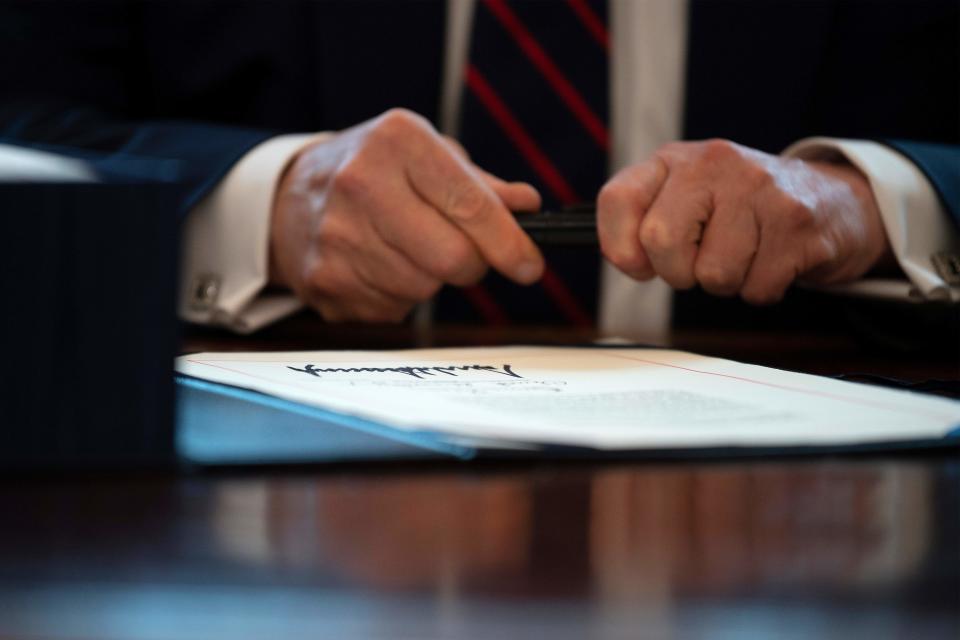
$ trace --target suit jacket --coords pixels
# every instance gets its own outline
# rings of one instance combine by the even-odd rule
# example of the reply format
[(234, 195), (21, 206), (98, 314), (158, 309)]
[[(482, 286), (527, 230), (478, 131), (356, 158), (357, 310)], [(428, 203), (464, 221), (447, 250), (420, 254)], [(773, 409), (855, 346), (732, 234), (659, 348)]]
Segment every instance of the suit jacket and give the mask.
[[(203, 0), (52, 2), (48, 0), (0, 0), (0, 141), (46, 148), (88, 159), (109, 179), (174, 179), (184, 186), (181, 208), (188, 211), (252, 146), (279, 132), (341, 129), (400, 105), (437, 121), (444, 42), (445, 4), (442, 0), (299, 0), (267, 1)], [(722, 137), (772, 153), (803, 137), (818, 135), (873, 139), (889, 143), (914, 161), (928, 175), (954, 220), (960, 225), (960, 56), (960, 8), (955, 0), (690, 0), (684, 129), (686, 139)]]
[[(19, 144), (51, 147), (91, 160), (108, 175), (172, 173), (188, 188), (183, 204), (193, 204), (250, 147), (274, 133), (344, 128), (395, 106), (406, 106), (436, 120), (443, 50), (444, 2), (437, 0), (242, 1), (202, 0), (52, 2), (48, 0), (1, 0), (0, 9), (0, 138)], [(686, 138), (725, 137), (772, 153), (809, 134), (886, 140), (915, 160), (935, 184), (953, 216), (960, 219), (960, 99), (958, 95), (960, 12), (954, 0), (691, 0), (685, 123)]]

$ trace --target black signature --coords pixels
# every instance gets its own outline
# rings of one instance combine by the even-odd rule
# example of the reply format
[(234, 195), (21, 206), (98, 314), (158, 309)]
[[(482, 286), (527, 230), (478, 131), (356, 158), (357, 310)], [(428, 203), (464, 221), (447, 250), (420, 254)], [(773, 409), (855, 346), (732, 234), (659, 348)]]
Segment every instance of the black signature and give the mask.
[(318, 367), (312, 364), (306, 364), (303, 369), (288, 365), (288, 369), (321, 378), (321, 374), (336, 373), (398, 373), (421, 379), (425, 376), (433, 376), (438, 373), (445, 374), (456, 378), (459, 372), (474, 371), (484, 371), (516, 378), (523, 378), (519, 374), (515, 373), (510, 364), (504, 364), (501, 368), (490, 365), (463, 365), (415, 367), (411, 366), (397, 367), (353, 367), (343, 368), (339, 367), (325, 368)]

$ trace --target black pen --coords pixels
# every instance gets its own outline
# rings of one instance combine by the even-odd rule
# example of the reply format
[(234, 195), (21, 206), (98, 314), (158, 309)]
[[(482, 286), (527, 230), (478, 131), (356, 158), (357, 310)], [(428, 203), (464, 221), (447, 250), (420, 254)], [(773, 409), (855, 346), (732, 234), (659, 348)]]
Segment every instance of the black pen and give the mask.
[(595, 207), (591, 204), (566, 207), (558, 211), (526, 212), (516, 212), (515, 216), (521, 228), (539, 245), (585, 246), (598, 244)]

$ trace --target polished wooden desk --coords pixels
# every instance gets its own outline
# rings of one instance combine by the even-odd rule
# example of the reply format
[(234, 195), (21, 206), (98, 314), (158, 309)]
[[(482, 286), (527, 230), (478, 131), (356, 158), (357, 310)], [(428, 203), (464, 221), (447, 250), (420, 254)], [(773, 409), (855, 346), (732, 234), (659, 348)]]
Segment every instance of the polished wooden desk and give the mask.
[[(771, 459), (608, 462), (455, 462), (175, 473), (8, 477), (0, 482), (0, 638), (145, 639), (192, 638), (498, 638), (960, 638), (960, 459), (952, 452)], [(958, 376), (957, 354), (914, 356), (876, 352), (843, 335), (690, 333), (673, 335), (673, 346), (755, 362), (825, 374), (853, 371), (913, 378)], [(302, 317), (250, 340), (208, 331), (189, 334), (186, 349), (380, 348), (435, 344), (586, 341), (589, 334), (465, 329), (419, 334), (407, 328), (322, 328)]]

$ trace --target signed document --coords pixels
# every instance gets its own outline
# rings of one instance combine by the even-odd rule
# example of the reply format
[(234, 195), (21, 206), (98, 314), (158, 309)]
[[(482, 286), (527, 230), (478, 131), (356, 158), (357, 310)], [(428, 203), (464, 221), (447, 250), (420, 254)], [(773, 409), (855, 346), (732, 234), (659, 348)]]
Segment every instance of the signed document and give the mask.
[(941, 439), (960, 426), (960, 402), (911, 392), (895, 391), (669, 350), (641, 348), (567, 348), (514, 346), (508, 347), (355, 352), (341, 351), (264, 353), (201, 353), (179, 357), (175, 368), (182, 375), (251, 390), (404, 430), (440, 434), (454, 441), (495, 443), (508, 447), (563, 445), (601, 449), (650, 449), (735, 446), (756, 447), (844, 445)]

